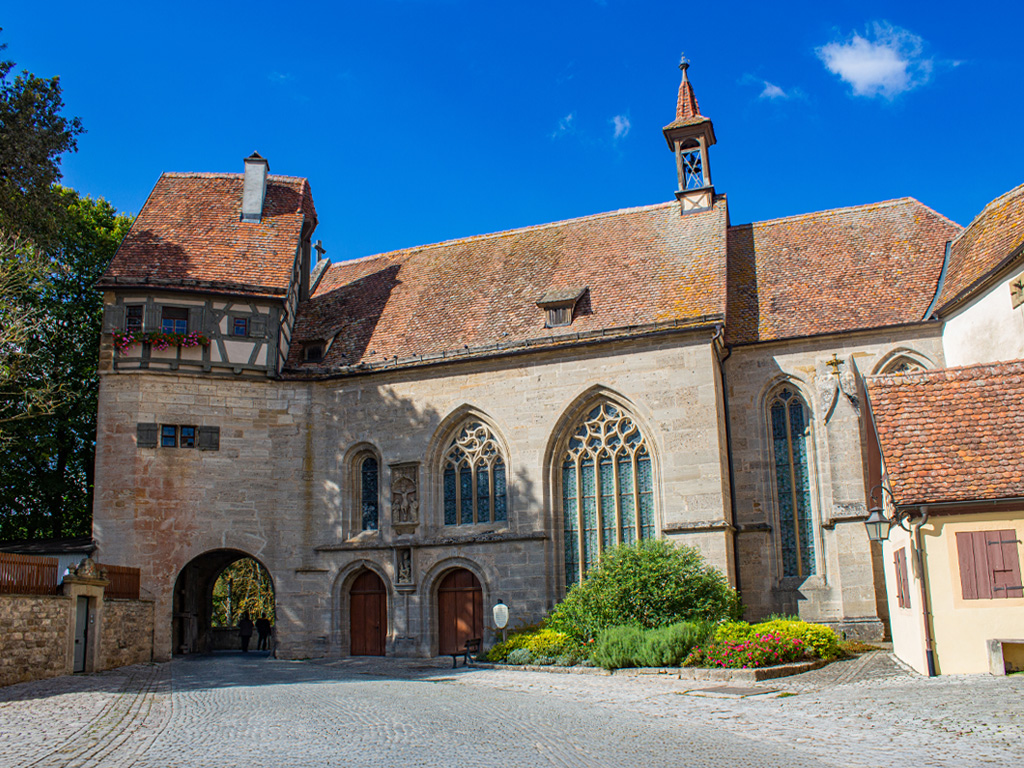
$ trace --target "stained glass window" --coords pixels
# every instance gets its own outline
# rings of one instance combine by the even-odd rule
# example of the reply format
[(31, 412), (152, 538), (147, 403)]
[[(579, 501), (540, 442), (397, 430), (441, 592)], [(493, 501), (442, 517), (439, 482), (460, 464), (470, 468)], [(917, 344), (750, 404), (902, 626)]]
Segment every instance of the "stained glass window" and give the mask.
[(505, 465), (496, 440), (489, 427), (479, 422), (469, 422), (460, 429), (448, 447), (443, 465), (444, 525), (484, 523), (491, 521), (507, 522), (508, 509)]
[(562, 465), (562, 495), (564, 518), (564, 551), (567, 586), (578, 583), (597, 562), (601, 551), (617, 545), (655, 537), (652, 464), (643, 436), (632, 419), (611, 403), (603, 403), (590, 411), (571, 437)]
[(362, 460), (360, 468), (360, 480), (362, 516), (362, 530), (377, 530), (379, 523), (379, 466), (376, 458), (371, 456)]
[(782, 555), (783, 575), (789, 577), (805, 577), (815, 574), (814, 531), (812, 515), (808, 450), (809, 428), (806, 404), (789, 389), (784, 389), (772, 399), (769, 407), (771, 426), (774, 470), (778, 503), (780, 544)]

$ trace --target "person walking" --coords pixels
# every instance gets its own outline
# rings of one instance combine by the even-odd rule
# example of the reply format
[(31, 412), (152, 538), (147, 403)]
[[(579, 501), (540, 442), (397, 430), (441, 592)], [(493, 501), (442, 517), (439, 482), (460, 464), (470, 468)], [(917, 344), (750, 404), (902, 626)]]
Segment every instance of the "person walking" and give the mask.
[(269, 650), (269, 639), (272, 632), (272, 628), (270, 622), (266, 617), (261, 615), (255, 622), (255, 628), (258, 635), (258, 641), (257, 650)]
[(254, 629), (254, 624), (251, 619), (249, 613), (244, 612), (238, 624), (241, 640), (241, 648), (243, 653), (248, 652), (248, 648)]

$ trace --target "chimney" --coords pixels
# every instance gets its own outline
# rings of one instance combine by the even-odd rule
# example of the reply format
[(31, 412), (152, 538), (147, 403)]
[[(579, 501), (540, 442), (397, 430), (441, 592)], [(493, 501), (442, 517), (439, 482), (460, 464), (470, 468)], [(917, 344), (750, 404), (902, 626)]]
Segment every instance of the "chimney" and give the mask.
[(262, 215), (266, 191), (266, 185), (269, 168), (268, 161), (255, 152), (244, 160), (244, 179), (241, 214), (241, 221), (260, 223)]

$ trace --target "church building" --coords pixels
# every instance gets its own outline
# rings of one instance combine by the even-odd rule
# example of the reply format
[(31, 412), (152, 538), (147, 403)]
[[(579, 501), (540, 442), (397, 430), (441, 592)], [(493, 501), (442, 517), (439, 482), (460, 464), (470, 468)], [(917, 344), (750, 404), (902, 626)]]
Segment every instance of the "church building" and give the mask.
[(696, 548), (740, 590), (748, 618), (791, 612), (864, 639), (882, 638), (890, 621), (880, 545), (869, 543), (864, 522), (881, 477), (878, 442), (867, 408), (865, 376), (944, 368), (943, 321), (934, 314), (959, 226), (911, 197), (737, 225), (712, 177), (714, 123), (701, 113), (684, 60), (674, 119), (662, 130), (679, 182), (670, 202), (438, 243), (333, 264), (313, 241), (318, 218), (308, 180), (271, 174), (268, 160), (254, 153), (241, 174), (163, 173), (101, 281), (104, 298), (94, 516), (98, 560), (141, 566), (143, 595), (156, 600), (156, 658), (208, 648), (212, 581), (230, 561), (252, 556), (270, 570), (276, 593), (278, 654), (289, 658), (375, 654), (422, 656), (455, 651), (471, 636), (494, 642), (491, 608), (500, 600), (509, 606), (512, 624), (537, 622), (611, 546), (655, 537)]

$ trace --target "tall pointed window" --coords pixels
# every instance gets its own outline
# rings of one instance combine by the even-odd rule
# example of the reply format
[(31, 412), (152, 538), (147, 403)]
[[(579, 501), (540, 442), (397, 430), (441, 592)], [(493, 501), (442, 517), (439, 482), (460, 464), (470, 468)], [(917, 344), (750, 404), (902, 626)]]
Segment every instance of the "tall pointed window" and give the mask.
[(609, 402), (591, 409), (572, 437), (562, 461), (562, 484), (564, 519), (564, 551), (567, 587), (579, 582), (596, 563), (601, 551), (619, 544), (655, 537), (652, 468), (650, 454), (643, 436), (631, 418)]
[(444, 525), (459, 525), (507, 521), (507, 495), (505, 463), (493, 434), (486, 425), (474, 421), (466, 424), (460, 429), (446, 451), (443, 462)]
[(808, 453), (809, 429), (809, 418), (807, 406), (801, 398), (788, 388), (784, 388), (772, 398), (769, 405), (774, 469), (778, 506), (783, 572), (784, 577), (805, 577), (814, 575), (816, 571)]
[(377, 530), (379, 525), (379, 463), (375, 456), (368, 456), (360, 461), (360, 493), (362, 530)]

